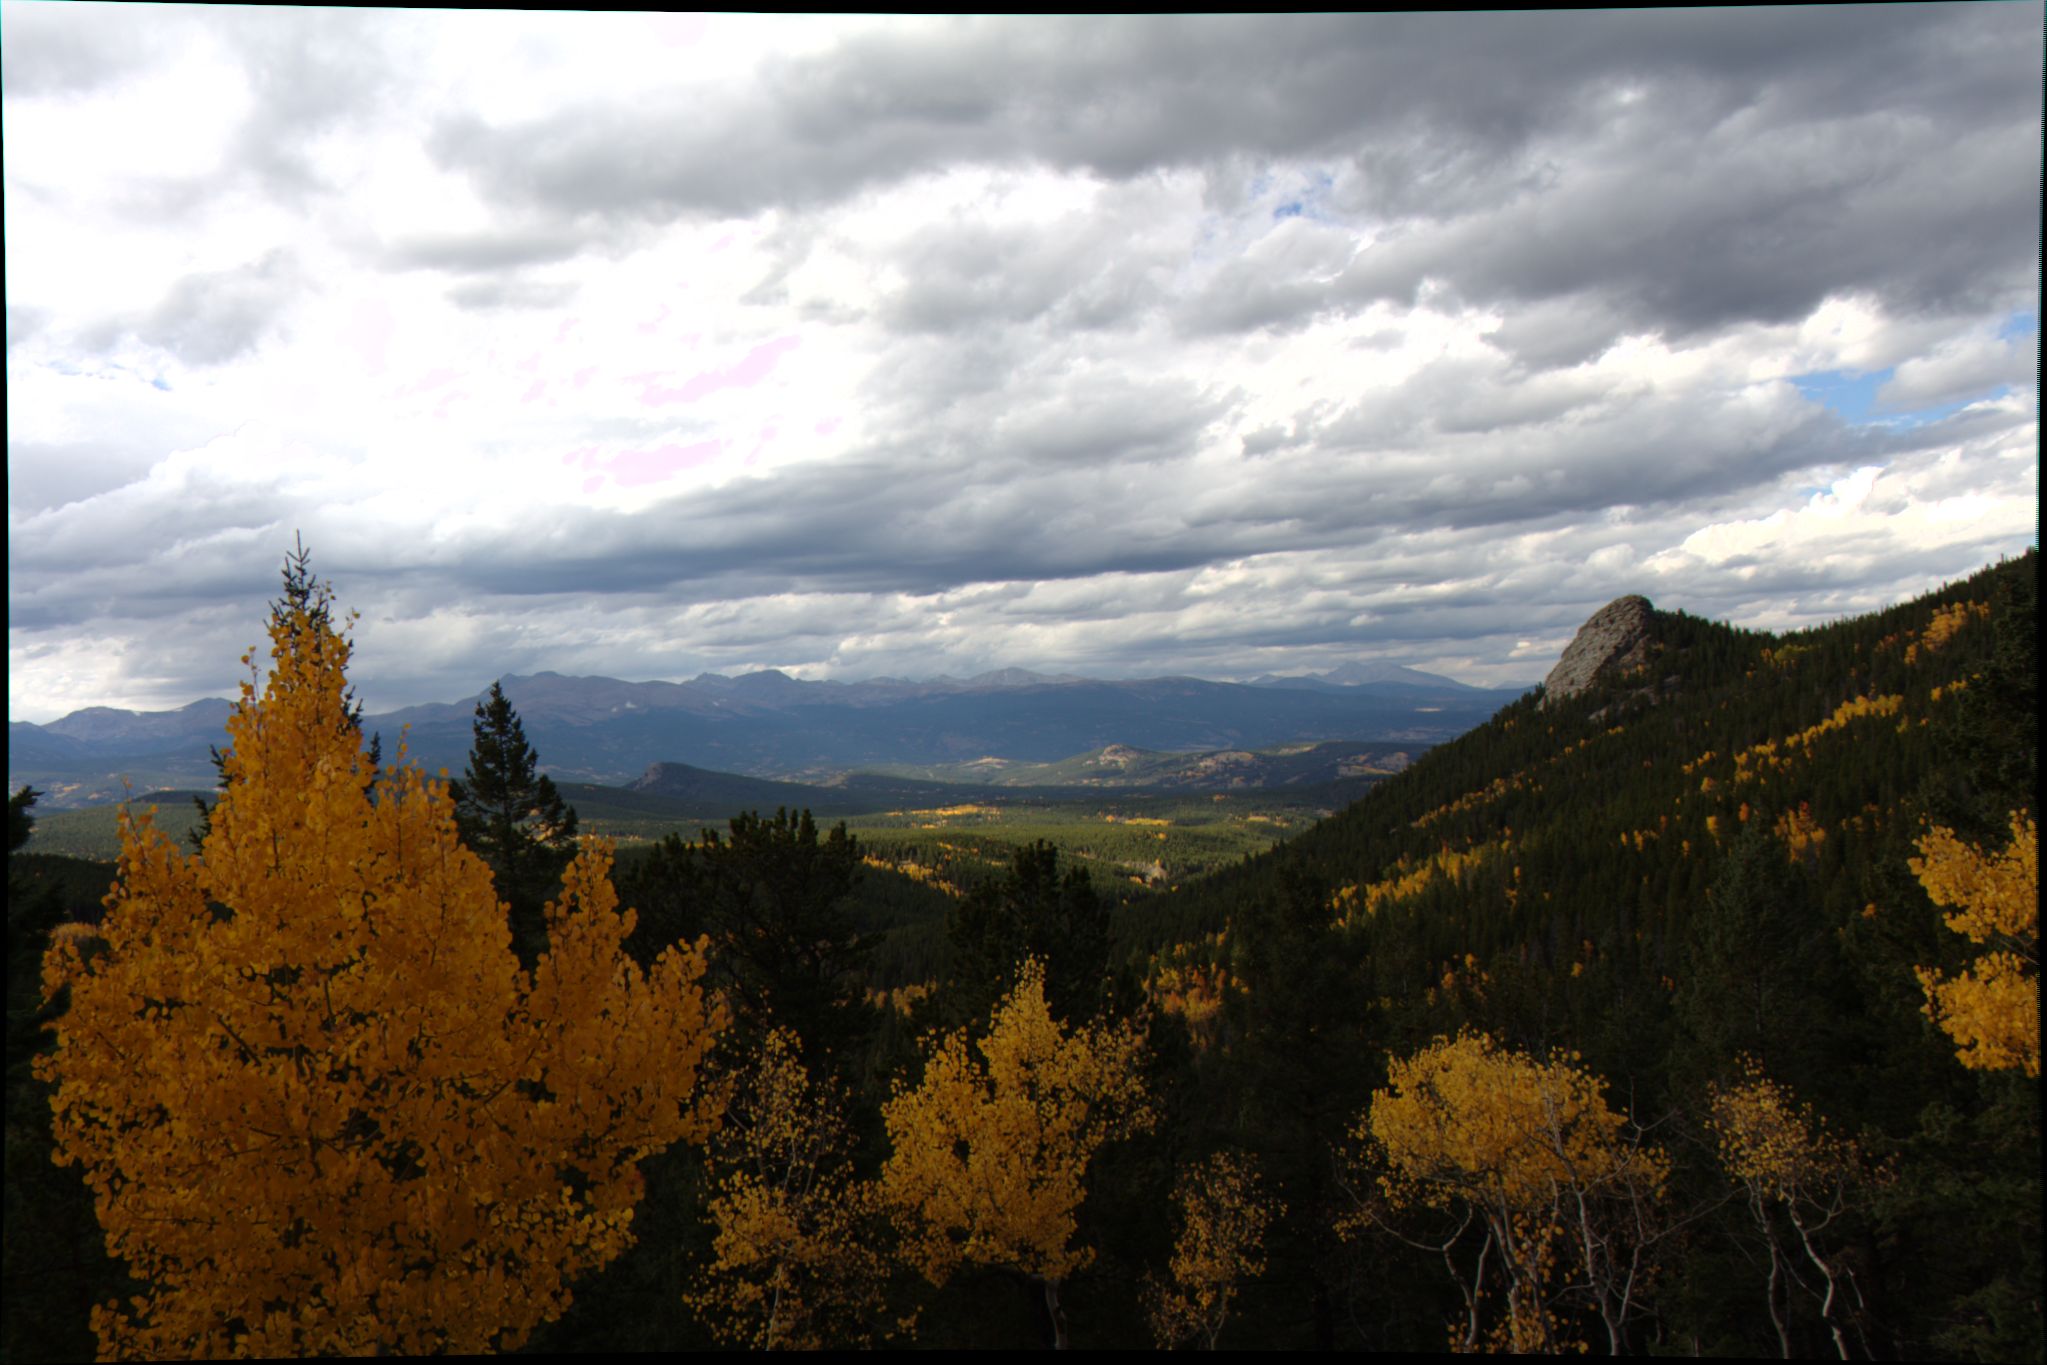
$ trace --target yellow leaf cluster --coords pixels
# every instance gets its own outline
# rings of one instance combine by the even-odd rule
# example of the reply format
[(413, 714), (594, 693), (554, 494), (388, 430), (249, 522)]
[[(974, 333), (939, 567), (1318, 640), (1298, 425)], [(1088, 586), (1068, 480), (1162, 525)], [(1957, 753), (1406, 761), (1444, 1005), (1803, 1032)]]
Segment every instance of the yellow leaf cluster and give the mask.
[(1376, 1142), (1387, 1162), (1380, 1184), (1395, 1209), (1418, 1203), (1439, 1208), (1468, 1197), (1511, 1212), (1548, 1208), (1559, 1189), (1585, 1189), (1626, 1179), (1659, 1190), (1670, 1168), (1662, 1152), (1626, 1141), (1623, 1116), (1607, 1108), (1601, 1082), (1566, 1055), (1545, 1063), (1499, 1046), (1487, 1034), (1466, 1032), (1451, 1040), (1440, 1040), (1410, 1058), (1389, 1063), (1389, 1087), (1376, 1093), (1354, 1136)]
[(904, 812), (889, 812), (895, 814), (913, 816), (930, 816), (941, 820), (958, 817), (985, 817), (999, 819), (1003, 813), (1000, 807), (968, 803), (944, 807), (916, 809)]
[(1991, 855), (1963, 843), (1947, 828), (1936, 828), (1918, 842), (1921, 856), (1907, 863), (1936, 905), (1961, 907), (1945, 919), (1949, 928), (1977, 943), (1993, 946), (1956, 978), (1948, 981), (1937, 969), (1919, 968), (1916, 974), (1928, 999), (1924, 1010), (1958, 1045), (1958, 1058), (1966, 1068), (1989, 1070), (2018, 1068), (2035, 1079), (2039, 1074), (2038, 899), (2037, 826), (2028, 812), (2014, 812), (2009, 816), (2010, 840), (2002, 851)]
[(1643, 851), (1649, 843), (1655, 841), (1667, 830), (1668, 816), (1661, 816), (1659, 820), (1659, 827), (1630, 831), (1622, 831), (1619, 836), (1620, 846), (1624, 848), (1632, 847), (1637, 852)]
[(1853, 1143), (1831, 1136), (1809, 1106), (1797, 1103), (1788, 1090), (1766, 1077), (1754, 1059), (1744, 1055), (1736, 1065), (1741, 1077), (1732, 1087), (1710, 1086), (1707, 1124), (1721, 1162), (1728, 1173), (1770, 1200), (1795, 1200), (1809, 1190), (1841, 1177), (1852, 1168), (1856, 1155)]
[(617, 912), (606, 845), (586, 846), (547, 913), (552, 949), (530, 976), (521, 972), (487, 868), (458, 842), (448, 790), (410, 765), (374, 770), (345, 711), (347, 641), (327, 626), (325, 589), (272, 622), (272, 671), (260, 700), (250, 680), (230, 722), (224, 788), (201, 853), (186, 856), (145, 817), (122, 822), (122, 854), (97, 941), (57, 936), (44, 962), (46, 994), (70, 990), (55, 1049), (36, 1068), (51, 1083), (56, 1162), (83, 1167), (110, 1250), (148, 1287), (128, 1304), (95, 1308), (92, 1322), (107, 1357), (411, 1353), (509, 1348), (567, 1305), (574, 1276), (609, 1262), (628, 1244), (642, 1156), (709, 1130), (717, 1113), (694, 1093), (700, 1060), (724, 1016), (700, 991), (701, 948), (673, 947), (646, 973), (620, 951), (634, 914)]
[(1166, 1013), (1179, 1016), (1187, 1025), (1196, 1050), (1204, 1050), (1214, 1042), (1229, 995), (1242, 992), (1245, 986), (1230, 972), (1226, 931), (1218, 930), (1205, 938), (1179, 944), (1151, 957), (1144, 984), (1147, 1000)]
[(1958, 633), (1972, 618), (1987, 619), (1990, 613), (1989, 604), (1978, 601), (1956, 603), (1946, 608), (1937, 608), (1918, 642), (1908, 646), (1904, 657), (1908, 664), (1916, 662), (1922, 652), (1936, 652)]
[[(1556, 1312), (1567, 1268), (1592, 1292), (1612, 1335), (1628, 1318), (1623, 1289), (1641, 1266), (1651, 1209), (1660, 1200), (1672, 1166), (1662, 1150), (1635, 1141), (1623, 1116), (1607, 1108), (1601, 1083), (1567, 1053), (1545, 1062), (1501, 1046), (1485, 1033), (1464, 1032), (1389, 1065), (1389, 1087), (1377, 1092), (1351, 1135), (1374, 1151), (1385, 1208), (1460, 1209), (1486, 1232), (1483, 1247), (1467, 1278), (1457, 1271), (1448, 1253), (1461, 1231), (1438, 1248), (1466, 1293), (1467, 1315), (1452, 1331), (1453, 1348), (1549, 1353), (1582, 1347)], [(1483, 1327), (1481, 1309), (1495, 1280), (1500, 1311), (1490, 1328)], [(1633, 1254), (1618, 1254), (1632, 1238), (1638, 1243)]]
[(1780, 671), (1787, 671), (1802, 656), (1812, 652), (1813, 646), (1789, 644), (1780, 649), (1766, 647), (1762, 652), (1762, 659), (1764, 663)]
[(867, 988), (864, 997), (868, 1005), (879, 1010), (890, 1011), (907, 1018), (917, 1003), (931, 996), (936, 988), (936, 981), (928, 979), (921, 983), (912, 983), (892, 988)]
[(1485, 787), (1461, 796), (1442, 806), (1425, 813), (1412, 822), (1412, 827), (1419, 829), (1437, 821), (1501, 798), (1513, 791), (1531, 789), (1532, 781), (1526, 774), (1516, 773), (1504, 778), (1496, 779)]
[(1232, 1153), (1217, 1153), (1198, 1165), (1182, 1169), (1173, 1196), (1180, 1213), (1181, 1228), (1170, 1263), (1171, 1283), (1152, 1281), (1147, 1285), (1146, 1309), (1154, 1335), (1160, 1346), (1170, 1348), (1198, 1337), (1213, 1351), (1240, 1282), (1265, 1272), (1264, 1236), (1271, 1223), (1285, 1213), (1285, 1205), (1262, 1191), (1252, 1159)]
[(918, 863), (908, 857), (893, 861), (869, 854), (862, 859), (864, 865), (874, 868), (898, 872), (921, 884), (929, 885), (956, 899), (962, 898), (964, 894), (958, 886), (946, 880), (938, 869)]
[(1841, 704), (1825, 719), (1780, 741), (1767, 741), (1750, 746), (1734, 755), (1736, 782), (1760, 781), (1764, 770), (1787, 771), (1791, 765), (1793, 748), (1800, 751), (1799, 756), (1810, 758), (1813, 745), (1825, 735), (1844, 730), (1856, 720), (1897, 715), (1903, 707), (1903, 695), (1890, 694), (1873, 697), (1861, 695)]
[(1809, 849), (1814, 849), (1825, 841), (1828, 832), (1812, 816), (1808, 802), (1800, 802), (1797, 807), (1786, 810), (1773, 825), (1773, 831), (1785, 847), (1789, 859), (1794, 862), (1801, 860)]
[(1015, 989), (994, 1009), (987, 1034), (971, 1050), (965, 1029), (940, 1038), (927, 1058), (921, 1084), (912, 1089), (900, 1082), (883, 1115), (892, 1150), (881, 1177), (883, 1194), (902, 1234), (905, 1259), (936, 1285), (963, 1265), (1005, 1268), (1046, 1281), (1062, 1280), (1092, 1256), (1072, 1243), (1088, 1165), (1102, 1144), (1152, 1127), (1141, 1075), (1142, 1032), (1136, 1025), (1098, 1023), (1066, 1030), (1053, 1018), (1045, 1001), (1043, 966), (1033, 959), (1022, 966)]
[(1444, 846), (1417, 864), (1403, 855), (1392, 876), (1364, 885), (1348, 885), (1339, 889), (1332, 899), (1332, 909), (1339, 918), (1347, 920), (1360, 913), (1370, 915), (1385, 905), (1417, 895), (1436, 880), (1452, 880), (1507, 852), (1509, 846), (1504, 841), (1460, 850)]
[(817, 1087), (800, 1061), (801, 1043), (791, 1031), (772, 1030), (727, 1107), (724, 1126), (709, 1156), (717, 1192), (710, 1202), (715, 1258), (702, 1287), (684, 1297), (721, 1339), (752, 1349), (820, 1349), (830, 1346), (872, 1345), (873, 1325), (881, 1319), (887, 1265), (865, 1226), (879, 1210), (875, 1187), (854, 1179), (848, 1163), (852, 1137), (838, 1110)]

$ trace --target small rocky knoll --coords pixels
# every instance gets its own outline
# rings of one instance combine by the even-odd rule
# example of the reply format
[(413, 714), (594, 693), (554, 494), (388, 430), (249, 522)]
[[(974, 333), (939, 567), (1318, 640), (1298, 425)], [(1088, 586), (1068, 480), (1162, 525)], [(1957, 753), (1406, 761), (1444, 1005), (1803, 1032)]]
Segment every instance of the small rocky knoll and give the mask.
[(1582, 693), (1599, 681), (1613, 678), (1647, 664), (1654, 630), (1654, 610), (1649, 600), (1639, 595), (1627, 595), (1612, 601), (1587, 620), (1545, 680), (1544, 705)]

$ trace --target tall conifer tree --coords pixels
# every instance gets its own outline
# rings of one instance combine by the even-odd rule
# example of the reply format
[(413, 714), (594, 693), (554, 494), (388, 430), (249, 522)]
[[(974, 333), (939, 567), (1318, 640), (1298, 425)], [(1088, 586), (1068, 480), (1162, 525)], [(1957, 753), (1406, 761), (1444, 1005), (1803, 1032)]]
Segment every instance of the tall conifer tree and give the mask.
[(470, 761), (462, 779), (451, 783), (458, 833), (464, 844), (490, 867), (498, 893), (509, 903), (515, 950), (529, 967), (546, 943), (542, 910), (576, 851), (577, 816), (546, 775), (536, 773), (537, 756), (499, 682), (495, 682), (476, 708)]
[(1014, 850), (1012, 868), (1003, 880), (979, 885), (960, 902), (949, 917), (947, 931), (954, 955), (951, 1010), (945, 1022), (952, 1025), (967, 1023), (985, 1015), (1013, 987), (1020, 965), (1032, 957), (1045, 964), (1045, 994), (1055, 1017), (1068, 1023), (1086, 1020), (1104, 1004), (1108, 980), (1108, 913), (1084, 868), (1069, 865), (1062, 873), (1056, 847), (1042, 839)]

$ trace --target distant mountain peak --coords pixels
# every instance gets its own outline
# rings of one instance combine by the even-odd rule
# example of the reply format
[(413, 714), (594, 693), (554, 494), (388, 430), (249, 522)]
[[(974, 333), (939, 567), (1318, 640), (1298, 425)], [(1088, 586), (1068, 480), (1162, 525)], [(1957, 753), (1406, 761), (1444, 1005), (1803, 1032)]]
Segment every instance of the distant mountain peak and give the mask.
[(972, 687), (1014, 687), (1069, 683), (1087, 680), (1073, 675), (1047, 675), (1020, 668), (1008, 667), (980, 673), (964, 680), (965, 685)]
[(1380, 683), (1390, 683), (1420, 687), (1479, 690), (1455, 679), (1383, 660), (1350, 661), (1323, 673), (1284, 675), (1267, 674), (1251, 680), (1251, 685), (1299, 687), (1310, 686), (1335, 687), (1354, 687)]

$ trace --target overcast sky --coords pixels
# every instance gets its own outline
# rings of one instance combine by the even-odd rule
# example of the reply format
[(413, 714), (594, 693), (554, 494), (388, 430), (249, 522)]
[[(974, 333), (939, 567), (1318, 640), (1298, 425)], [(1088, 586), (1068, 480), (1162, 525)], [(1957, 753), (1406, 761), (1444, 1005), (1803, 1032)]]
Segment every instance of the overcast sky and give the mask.
[(1384, 658), (1487, 685), (1539, 680), (1588, 614), (1621, 593), (1751, 626), (1793, 628), (1883, 606), (2037, 543), (2042, 20), (2040, 3), (1680, 11), (1113, 19), (817, 19), (10, 3), (3, 5), (10, 719), (45, 721), (89, 704), (157, 709), (233, 692), (296, 530), (358, 621), (354, 680), (371, 711), (474, 694), (499, 674), (551, 670), (645, 680), (766, 667), (842, 679), (1020, 667), (1108, 676), (1244, 677)]

